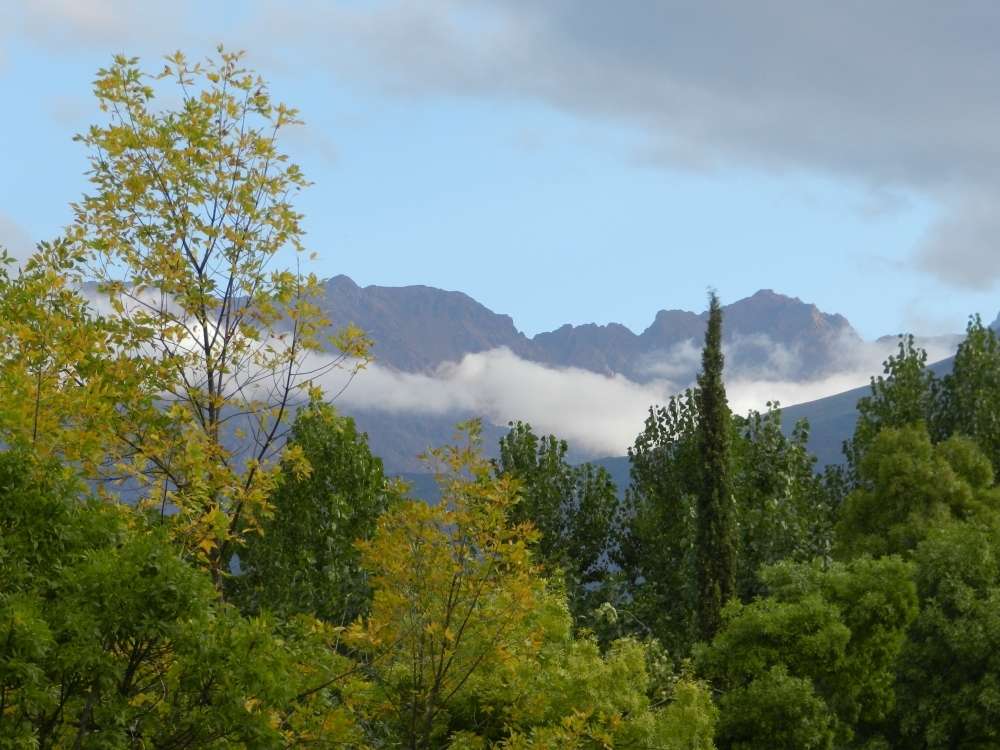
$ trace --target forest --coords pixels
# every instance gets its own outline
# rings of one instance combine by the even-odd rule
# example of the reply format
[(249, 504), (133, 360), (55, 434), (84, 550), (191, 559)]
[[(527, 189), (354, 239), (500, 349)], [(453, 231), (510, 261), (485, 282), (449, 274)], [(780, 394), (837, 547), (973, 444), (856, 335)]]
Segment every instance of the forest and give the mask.
[(622, 494), (600, 467), (570, 464), (566, 442), (514, 421), (495, 461), (482, 458), (479, 422), (458, 424), (454, 442), (427, 452), (443, 498), (435, 505), (409, 497), (323, 386), (332, 371), (353, 376), (371, 361), (371, 341), (353, 325), (333, 335), (315, 302), (319, 280), (301, 270), (307, 256), (293, 197), (309, 183), (277, 146), (280, 131), (297, 123), (297, 111), (272, 101), (263, 80), (221, 47), (215, 61), (191, 62), (178, 52), (154, 75), (121, 55), (96, 75), (95, 94), (109, 119), (77, 137), (89, 153), (89, 192), (72, 206), (73, 222), (18, 269), (5, 253), (0, 291), (0, 747), (14, 749), (163, 748), (281, 748), (771, 750), (1000, 748), (1000, 341), (973, 315), (950, 374), (937, 378), (908, 336), (858, 405), (859, 420), (841, 466), (816, 467), (804, 420), (786, 438), (776, 402), (766, 413), (734, 414), (726, 399), (720, 302), (712, 292), (698, 385), (651, 411), (629, 452), (632, 481)]

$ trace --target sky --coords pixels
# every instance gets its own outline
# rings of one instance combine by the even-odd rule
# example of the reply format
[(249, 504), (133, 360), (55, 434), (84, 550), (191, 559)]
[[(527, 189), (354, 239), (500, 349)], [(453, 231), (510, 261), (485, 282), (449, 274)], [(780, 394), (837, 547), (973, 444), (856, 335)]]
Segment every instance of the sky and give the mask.
[(288, 132), (280, 143), (314, 183), (295, 202), (306, 217), (306, 247), (319, 255), (312, 268), (321, 278), (345, 273), (361, 285), (426, 285), (465, 292), (531, 335), (565, 324), (620, 322), (641, 333), (660, 309), (702, 310), (709, 286), (728, 304), (766, 287), (844, 315), (865, 339), (907, 331), (929, 336), (962, 331), (971, 312), (993, 321), (1000, 306), (1000, 5), (986, 2), (778, 2), (535, 0), (247, 0), (243, 2), (114, 0), (5, 0), (0, 5), (0, 242), (22, 258), (37, 240), (52, 239), (72, 219), (70, 204), (86, 191), (87, 152), (72, 136), (105, 119), (90, 92), (95, 73), (117, 53), (139, 56), (150, 72), (162, 68), (162, 55), (182, 48), (192, 59), (213, 54), (217, 44), (247, 51), (246, 63), (268, 80), (273, 97), (299, 109), (306, 124)]

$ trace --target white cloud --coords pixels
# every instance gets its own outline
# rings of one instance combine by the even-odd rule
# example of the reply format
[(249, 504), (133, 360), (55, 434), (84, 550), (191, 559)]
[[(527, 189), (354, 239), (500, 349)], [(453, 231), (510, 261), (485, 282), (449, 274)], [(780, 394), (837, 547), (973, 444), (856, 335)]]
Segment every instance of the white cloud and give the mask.
[(431, 375), (394, 372), (374, 365), (358, 375), (338, 400), (338, 406), (350, 414), (351, 409), (407, 414), (441, 415), (459, 413), (480, 415), (499, 425), (518, 419), (530, 422), (538, 432), (556, 434), (581, 451), (595, 455), (619, 454), (632, 442), (650, 404), (665, 402), (677, 388), (666, 380), (640, 385), (621, 376), (609, 377), (576, 368), (557, 369), (524, 360), (503, 348), (481, 353), (466, 355), (460, 363), (445, 363)]
[[(553, 434), (568, 441), (576, 455), (588, 458), (624, 454), (642, 428), (650, 406), (662, 404), (691, 384), (700, 364), (700, 350), (692, 340), (671, 348), (646, 370), (656, 378), (639, 384), (621, 375), (609, 376), (577, 368), (557, 368), (519, 358), (506, 347), (464, 356), (461, 362), (445, 362), (430, 373), (407, 373), (373, 363), (351, 380), (346, 369), (331, 369), (333, 361), (330, 354), (311, 355), (301, 369), (319, 382), (344, 413), (375, 412), (392, 415), (452, 416), (455, 421), (478, 415), (501, 427), (514, 419), (530, 423), (539, 434)], [(727, 357), (733, 357), (748, 346), (761, 355), (748, 366), (727, 367), (726, 384), (730, 407), (738, 413), (765, 409), (768, 401), (790, 406), (836, 394), (867, 384), (871, 376), (881, 374), (883, 360), (898, 351), (898, 339), (890, 336), (869, 343), (845, 334), (835, 346), (838, 369), (817, 379), (795, 379), (797, 353), (762, 336), (745, 337), (727, 345)], [(962, 337), (950, 335), (915, 340), (928, 354), (929, 363), (952, 356)], [(84, 293), (97, 312), (109, 314), (108, 300), (87, 288)], [(259, 373), (244, 373), (244, 380), (257, 381)], [(261, 388), (266, 388), (269, 375), (261, 380)], [(149, 301), (158, 299), (150, 292)]]
[[(514, 419), (528, 422), (540, 433), (552, 433), (566, 440), (578, 451), (589, 456), (622, 455), (638, 434), (651, 405), (662, 404), (690, 383), (662, 378), (639, 384), (619, 375), (611, 377), (576, 368), (554, 368), (522, 359), (505, 348), (465, 356), (460, 363), (445, 363), (430, 374), (402, 373), (374, 364), (357, 376), (336, 402), (345, 412), (366, 411), (413, 415), (479, 415), (500, 426)], [(897, 340), (889, 338), (873, 342), (855, 342), (853, 350), (844, 345), (845, 369), (816, 381), (801, 381), (732, 375), (726, 381), (731, 408), (742, 414), (751, 409), (764, 410), (767, 402), (777, 400), (787, 406), (825, 397), (867, 384), (872, 375), (880, 374), (885, 357), (897, 351)], [(931, 362), (952, 355), (959, 338), (942, 337), (917, 343), (927, 346)], [(676, 373), (691, 365), (689, 347), (677, 347)], [(343, 374), (334, 374), (324, 382), (329, 393), (341, 390)], [(776, 362), (788, 355), (776, 349)], [(661, 364), (665, 373), (670, 363), (664, 359)]]

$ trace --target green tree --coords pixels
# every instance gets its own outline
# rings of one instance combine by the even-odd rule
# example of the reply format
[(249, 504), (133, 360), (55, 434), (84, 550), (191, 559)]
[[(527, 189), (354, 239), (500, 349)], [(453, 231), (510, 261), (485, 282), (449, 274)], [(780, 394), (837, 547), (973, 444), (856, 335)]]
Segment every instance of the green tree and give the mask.
[[(287, 421), (316, 371), (325, 321), (314, 302), (320, 285), (314, 275), (273, 267), (281, 251), (301, 252), (301, 217), (290, 204), (290, 196), (307, 184), (298, 167), (277, 149), (277, 134), (298, 122), (295, 111), (271, 101), (264, 81), (239, 65), (241, 55), (219, 51), (219, 60), (190, 64), (181, 53), (169, 56), (162, 74), (143, 74), (136, 60), (117, 55), (109, 68), (99, 71), (94, 89), (102, 109), (112, 116), (108, 127), (93, 126), (77, 139), (91, 150), (89, 179), (95, 189), (77, 204), (68, 239), (81, 261), (76, 278), (95, 279), (114, 312), (108, 317), (125, 330), (119, 348), (150, 373), (150, 386), (160, 401), (122, 414), (114, 470), (143, 487), (143, 503), (172, 509), (168, 524), (174, 538), (213, 572), (216, 588), (221, 589), (224, 564), (244, 533), (252, 532), (266, 515), (282, 462), (300, 462), (300, 455), (283, 447)], [(326, 366), (348, 366), (365, 356), (367, 341), (351, 327), (331, 341), (337, 354)], [(154, 101), (158, 84), (169, 79), (176, 85), (177, 108), (161, 108)]]
[(933, 372), (926, 368), (927, 352), (914, 346), (913, 335), (900, 335), (899, 353), (888, 358), (884, 364), (884, 374), (871, 379), (871, 395), (860, 398), (857, 405), (859, 415), (852, 438), (844, 444), (844, 453), (848, 460), (848, 480), (854, 486), (859, 480), (857, 475), (862, 458), (877, 436), (885, 428), (901, 428), (922, 423), (927, 424), (935, 410), (934, 406), (939, 383)]
[(884, 375), (872, 379), (872, 393), (858, 401), (859, 418), (852, 439), (845, 443), (845, 454), (848, 458), (850, 481), (855, 486), (860, 481), (857, 472), (864, 455), (880, 431), (925, 423), (933, 442), (937, 443), (955, 435), (965, 435), (973, 439), (990, 459), (995, 473), (1000, 469), (1000, 381), (1000, 343), (995, 332), (983, 324), (979, 315), (971, 317), (966, 332), (966, 338), (958, 347), (951, 372), (940, 379), (926, 367), (927, 353), (915, 346), (912, 336), (900, 336), (899, 353), (884, 362)]
[(374, 597), (369, 615), (351, 628), (347, 639), (365, 654), (373, 680), (363, 699), (375, 742), (412, 748), (585, 748), (644, 747), (709, 750), (715, 715), (708, 689), (687, 672), (673, 682), (667, 706), (656, 709), (646, 692), (651, 687), (645, 647), (632, 639), (616, 642), (603, 655), (595, 639), (575, 638), (564, 592), (541, 577), (531, 555), (538, 533), (529, 523), (512, 524), (509, 516), (519, 501), (515, 483), (505, 475), (496, 476), (478, 453), (478, 425), (472, 423), (467, 444), (435, 451), (443, 502), (432, 506), (420, 501), (404, 503), (390, 511), (371, 540), (362, 544), (363, 564), (371, 576)]
[(692, 643), (697, 639), (694, 614), (697, 610), (697, 591), (694, 572), (695, 500), (700, 487), (699, 454), (695, 436), (698, 417), (692, 391), (671, 399), (665, 407), (651, 408), (644, 428), (629, 451), (631, 466), (631, 480), (618, 524), (621, 528), (620, 545), (614, 552), (614, 560), (624, 573), (629, 601), (621, 603), (617, 624), (629, 631), (658, 638), (675, 658), (687, 654)]
[(736, 585), (738, 536), (736, 528), (731, 457), (731, 417), (722, 376), (724, 361), (722, 350), (722, 312), (716, 293), (710, 293), (709, 318), (702, 358), (702, 370), (697, 379), (698, 387), (695, 393), (699, 416), (697, 430), (700, 464), (700, 485), (696, 503), (697, 525), (695, 552), (695, 567), (698, 583), (698, 629), (702, 638), (711, 639), (721, 626), (721, 612), (726, 603), (737, 594)]
[(551, 435), (539, 438), (532, 433), (530, 425), (512, 422), (510, 432), (500, 440), (500, 457), (495, 466), (498, 473), (520, 481), (521, 500), (510, 511), (512, 523), (531, 522), (540, 533), (538, 552), (541, 561), (548, 570), (563, 569), (574, 614), (581, 617), (593, 608), (592, 586), (603, 582), (607, 574), (608, 554), (614, 544), (612, 533), (618, 505), (617, 489), (606, 470), (587, 463), (574, 467), (565, 460), (569, 445)]
[(1000, 677), (1000, 558), (996, 527), (952, 521), (930, 532), (914, 554), (916, 587), (920, 598), (920, 613), (909, 629), (908, 637), (899, 658), (898, 671), (900, 747), (921, 749), (966, 748), (994, 748), (1000, 745), (1000, 703), (996, 700)]
[(734, 601), (725, 610), (726, 626), (699, 654), (699, 665), (706, 675), (723, 681), (728, 688), (720, 701), (718, 747), (768, 750), (810, 748), (859, 747), (879, 741), (896, 703), (892, 668), (905, 639), (906, 629), (917, 613), (917, 599), (910, 566), (894, 555), (877, 560), (863, 557), (848, 564), (834, 564), (825, 570), (819, 564), (797, 565), (782, 562), (761, 572), (771, 593), (746, 606)]
[(770, 403), (768, 413), (750, 412), (745, 419), (729, 411), (722, 379), (721, 312), (716, 296), (710, 299), (710, 318), (698, 387), (672, 399), (663, 407), (651, 408), (643, 429), (630, 450), (631, 482), (619, 520), (613, 560), (621, 568), (626, 591), (617, 623), (658, 638), (677, 657), (686, 654), (697, 639), (710, 637), (709, 619), (718, 627), (718, 609), (734, 595), (746, 601), (764, 590), (756, 575), (759, 568), (786, 558), (802, 562), (829, 554), (837, 484), (830, 486), (814, 472), (815, 458), (807, 451), (808, 425), (804, 420), (795, 426), (790, 440), (782, 433), (780, 405)]
[(991, 522), (1000, 518), (1000, 489), (994, 488), (994, 476), (990, 462), (969, 438), (956, 435), (934, 446), (923, 423), (901, 429), (882, 429), (864, 455), (858, 468), (859, 485), (845, 500), (835, 532), (835, 555), (844, 560), (863, 554), (878, 556), (889, 554), (910, 555), (931, 530), (953, 519)]
[(780, 404), (768, 402), (769, 411), (763, 413), (752, 411), (744, 418), (735, 418), (740, 428), (733, 443), (737, 519), (740, 537), (738, 561), (738, 589), (741, 600), (746, 602), (767, 592), (757, 574), (761, 568), (784, 560), (803, 562), (830, 557), (831, 552), (836, 491), (815, 470), (816, 457), (808, 451), (808, 422), (802, 419), (794, 426), (791, 437), (787, 439), (782, 431)]
[(355, 738), (353, 713), (331, 687), (342, 687), (351, 665), (331, 649), (337, 633), (313, 621), (291, 622), (278, 626), (263, 620), (244, 620), (234, 608), (219, 601), (209, 575), (179, 557), (159, 523), (135, 525), (136, 517), (117, 505), (86, 499), (59, 467), (39, 472), (41, 464), (12, 452), (0, 453), (0, 719), (0, 747), (48, 749), (65, 748), (278, 748), (305, 740), (338, 746)]
[(355, 542), (372, 538), (379, 518), (400, 496), (388, 486), (380, 458), (371, 455), (365, 433), (359, 433), (352, 418), (338, 416), (332, 407), (317, 399), (298, 411), (288, 441), (299, 449), (310, 467), (308, 473), (296, 472), (294, 463), (283, 464), (282, 480), (270, 498), (274, 514), (261, 521), (260, 533), (248, 535), (238, 555), (241, 574), (228, 581), (233, 600), (245, 613), (256, 614), (267, 609), (285, 617), (307, 613), (335, 625), (349, 625), (365, 608), (370, 594), (360, 569), (360, 555)]
[(980, 316), (974, 315), (967, 326), (966, 338), (959, 347), (955, 357), (952, 372), (942, 378), (936, 393), (935, 411), (929, 422), (935, 439), (940, 440), (956, 434), (965, 435), (973, 439), (991, 461), (995, 473), (1000, 471), (1000, 343), (994, 330), (982, 324)]
[[(676, 657), (687, 653), (698, 637), (693, 614), (698, 609), (694, 555), (697, 511), (695, 505), (701, 479), (697, 434), (698, 412), (691, 392), (651, 411), (644, 428), (630, 451), (632, 481), (620, 519), (620, 545), (613, 556), (626, 578), (629, 603), (621, 603), (619, 622), (633, 631), (656, 635)], [(740, 599), (746, 602), (766, 590), (756, 575), (759, 568), (786, 559), (802, 562), (830, 555), (834, 511), (830, 490), (814, 469), (815, 458), (807, 451), (807, 423), (797, 424), (790, 440), (782, 432), (780, 407), (774, 403), (768, 413), (750, 412), (746, 418), (733, 415), (730, 424), (736, 516), (740, 536), (737, 581)]]

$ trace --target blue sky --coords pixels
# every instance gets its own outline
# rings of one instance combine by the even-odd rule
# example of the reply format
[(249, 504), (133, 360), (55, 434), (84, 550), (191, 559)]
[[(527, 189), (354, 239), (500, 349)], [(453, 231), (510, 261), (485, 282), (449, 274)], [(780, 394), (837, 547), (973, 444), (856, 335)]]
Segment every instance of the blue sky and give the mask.
[(117, 50), (141, 56), (155, 70), (162, 53), (181, 47), (191, 56), (209, 55), (217, 42), (248, 50), (248, 62), (270, 82), (273, 95), (300, 109), (307, 124), (283, 142), (314, 184), (298, 200), (320, 277), (344, 273), (363, 285), (423, 284), (466, 292), (531, 334), (566, 324), (621, 322), (639, 332), (664, 308), (702, 309), (709, 285), (728, 303), (767, 287), (845, 315), (866, 339), (906, 331), (928, 334), (960, 331), (972, 311), (992, 320), (1000, 308), (1000, 219), (993, 218), (1000, 177), (996, 37), (982, 31), (1000, 27), (991, 5), (970, 3), (963, 19), (928, 4), (851, 4), (855, 16), (809, 19), (795, 3), (760, 3), (756, 25), (739, 18), (743, 5), (723, 3), (448, 1), (192, 3), (161, 4), (113, 0), (11, 0), (0, 13), (0, 95), (7, 116), (0, 120), (0, 242), (23, 254), (32, 241), (54, 237), (71, 217), (69, 206), (85, 189), (86, 152), (71, 137), (102, 117), (89, 93), (94, 74)]

